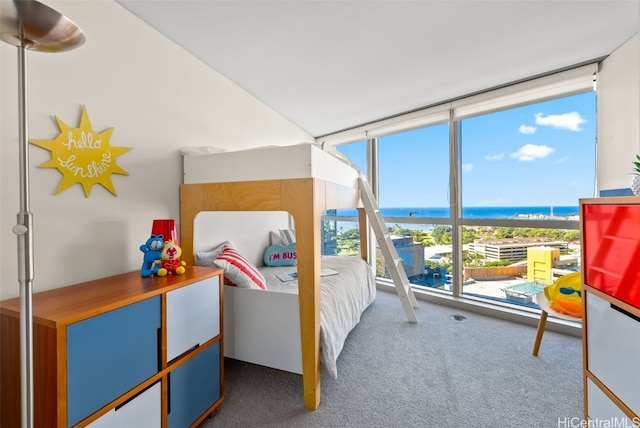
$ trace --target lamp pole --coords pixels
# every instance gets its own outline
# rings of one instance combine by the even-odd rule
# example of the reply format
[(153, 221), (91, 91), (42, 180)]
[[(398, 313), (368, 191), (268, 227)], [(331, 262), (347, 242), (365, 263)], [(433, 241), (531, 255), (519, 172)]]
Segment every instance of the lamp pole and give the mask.
[[(18, 251), (18, 279), (20, 286), (20, 333), (22, 339), (20, 343), (21, 359), (21, 381), (22, 427), (34, 427), (33, 420), (33, 328), (32, 317), (33, 253), (32, 216), (29, 199), (28, 147), (27, 104), (25, 76), (26, 72), (26, 56), (24, 42), (21, 36), (21, 44), (18, 48), (19, 110), (19, 172), (20, 194), (20, 210), (17, 215), (17, 222), (12, 231), (17, 235)], [(21, 34), (23, 25), (19, 25)]]
[(33, 216), (30, 211), (29, 176), (26, 65), (26, 49), (47, 52), (59, 52), (75, 48), (85, 42), (84, 35), (77, 25), (56, 11), (34, 0), (0, 1), (0, 32), (2, 40), (18, 47), (19, 170), (20, 210), (17, 215), (17, 223), (12, 230), (17, 236), (18, 266), (18, 280), (20, 287), (20, 336), (21, 380), (21, 423), (23, 428), (32, 428), (34, 424), (33, 379), (33, 326), (32, 303), (34, 269), (33, 238)]

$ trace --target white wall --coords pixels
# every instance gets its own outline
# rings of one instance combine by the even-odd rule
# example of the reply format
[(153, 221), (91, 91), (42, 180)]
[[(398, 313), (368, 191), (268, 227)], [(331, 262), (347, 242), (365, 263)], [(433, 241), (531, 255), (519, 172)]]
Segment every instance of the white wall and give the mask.
[[(111, 175), (117, 197), (98, 185), (93, 186), (90, 197), (86, 198), (79, 183), (57, 195), (53, 195), (62, 176), (57, 169), (37, 167), (51, 158), (49, 150), (30, 146), (30, 166), (31, 210), (34, 216), (35, 292), (124, 272), (141, 269), (142, 255), (138, 248), (148, 238), (154, 218), (179, 218), (179, 186), (182, 176), (180, 148), (191, 146), (212, 145), (228, 148), (244, 148), (263, 145), (288, 145), (314, 139), (221, 75), (213, 71), (113, 1), (45, 1), (45, 4), (63, 13), (82, 28), (88, 41), (77, 50), (56, 54), (27, 52), (29, 139), (53, 139), (60, 133), (54, 115), (72, 128), (78, 127), (81, 105), (86, 105), (93, 129), (98, 132), (114, 127), (110, 145), (133, 147), (115, 160), (129, 175)], [(18, 105), (17, 48), (2, 42), (0, 49), (1, 74), (0, 171), (0, 299), (19, 296), (16, 239), (12, 231), (19, 208), (18, 171)]]
[(635, 158), (636, 154), (640, 154), (640, 37), (637, 33), (635, 36), (617, 49), (602, 63), (599, 70), (597, 99), (598, 179), (597, 191), (609, 191), (629, 188), (631, 184), (632, 162)]
[[(87, 199), (78, 183), (58, 195), (53, 195), (61, 177), (57, 170), (36, 167), (51, 158), (48, 151), (34, 146), (30, 147), (31, 210), (34, 214), (35, 273), (34, 288), (36, 292), (141, 268), (142, 254), (137, 248), (148, 238), (153, 218), (179, 218), (179, 186), (182, 177), (180, 147), (207, 145), (242, 148), (264, 145), (284, 145), (312, 141), (312, 137), (168, 40), (112, 0), (75, 1), (45, 1), (46, 4), (61, 12), (80, 25), (88, 39), (85, 45), (73, 51), (57, 54), (28, 52), (27, 63), (29, 138), (34, 139), (54, 139), (60, 131), (52, 117), (56, 116), (69, 126), (77, 128), (81, 106), (86, 104), (93, 128), (99, 132), (114, 126), (111, 145), (133, 147), (131, 151), (117, 158), (117, 163), (131, 175), (111, 175), (118, 197), (95, 185)], [(611, 55), (601, 67), (598, 102), (598, 134), (599, 190), (629, 188), (631, 159), (640, 151), (640, 43), (637, 35)], [(16, 236), (11, 232), (19, 209), (18, 168), (17, 48), (0, 43), (1, 77), (0, 166), (0, 299), (18, 296)]]

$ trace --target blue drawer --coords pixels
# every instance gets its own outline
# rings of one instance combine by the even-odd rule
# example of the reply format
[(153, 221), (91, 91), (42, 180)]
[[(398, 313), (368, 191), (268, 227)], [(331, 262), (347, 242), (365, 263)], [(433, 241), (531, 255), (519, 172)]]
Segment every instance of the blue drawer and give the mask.
[(161, 326), (161, 300), (158, 296), (67, 326), (67, 405), (68, 411), (67, 426), (72, 426), (158, 372), (159, 362), (159, 330)]
[(187, 428), (221, 397), (220, 386), (220, 342), (217, 342), (169, 373), (169, 428)]

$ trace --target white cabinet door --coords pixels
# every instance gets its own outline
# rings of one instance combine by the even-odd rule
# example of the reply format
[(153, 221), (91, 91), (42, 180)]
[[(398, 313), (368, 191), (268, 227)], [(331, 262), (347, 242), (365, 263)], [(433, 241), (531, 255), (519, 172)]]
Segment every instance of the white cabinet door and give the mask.
[(621, 427), (632, 427), (636, 426), (616, 404), (588, 378), (587, 382), (588, 404), (588, 418), (592, 421), (590, 425), (596, 427), (600, 426)]
[(167, 306), (166, 310), (167, 330), (167, 361), (170, 361), (197, 345), (201, 345), (220, 334), (220, 276), (215, 276), (167, 293)]
[(597, 377), (604, 385), (637, 414), (640, 414), (640, 394), (638, 390), (640, 383), (640, 367), (638, 360), (640, 353), (640, 321), (633, 315), (613, 306), (607, 301), (591, 293), (586, 293), (587, 311), (587, 369)]
[(101, 417), (90, 424), (86, 427), (93, 428), (138, 428), (142, 427), (157, 428), (161, 428), (161, 394), (160, 381), (157, 382), (129, 401), (105, 414)]

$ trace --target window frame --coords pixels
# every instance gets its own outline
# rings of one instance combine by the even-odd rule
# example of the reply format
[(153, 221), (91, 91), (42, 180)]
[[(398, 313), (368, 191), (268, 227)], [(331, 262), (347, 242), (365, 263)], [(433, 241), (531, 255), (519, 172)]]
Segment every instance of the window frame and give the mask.
[[(386, 223), (406, 223), (451, 226), (453, 250), (452, 258), (453, 266), (452, 290), (451, 295), (454, 299), (474, 300), (474, 298), (463, 296), (462, 284), (463, 260), (462, 228), (466, 226), (477, 226), (560, 229), (579, 230), (580, 224), (579, 220), (499, 219), (466, 219), (462, 217), (461, 173), (462, 159), (460, 152), (460, 126), (463, 119), (530, 104), (596, 90), (598, 63), (588, 64), (506, 85), (425, 108), (356, 127), (348, 130), (318, 138), (318, 142), (339, 145), (366, 140), (367, 162), (369, 179), (374, 195), (379, 195), (378, 168), (378, 137), (449, 122), (449, 172), (450, 216), (446, 218), (384, 218)], [(370, 239), (369, 255), (375, 255), (375, 239)], [(390, 282), (380, 278), (375, 279), (381, 283)], [(375, 261), (370, 256), (370, 262), (375, 265)], [(493, 302), (497, 306), (503, 305)]]

